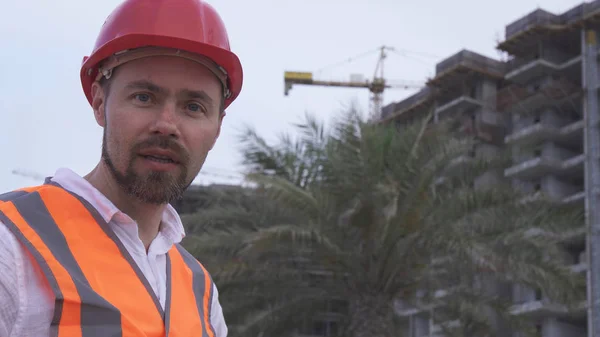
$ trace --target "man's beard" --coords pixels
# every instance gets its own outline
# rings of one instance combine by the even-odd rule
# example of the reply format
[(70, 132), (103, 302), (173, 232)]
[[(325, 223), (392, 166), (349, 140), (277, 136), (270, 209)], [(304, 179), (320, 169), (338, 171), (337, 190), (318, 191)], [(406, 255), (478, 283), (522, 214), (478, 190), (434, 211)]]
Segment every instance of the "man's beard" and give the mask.
[[(136, 198), (144, 203), (153, 204), (163, 204), (170, 203), (181, 198), (186, 189), (192, 183), (192, 179), (187, 178), (188, 173), (187, 166), (189, 162), (189, 157), (184, 149), (170, 138), (163, 136), (154, 136), (143, 142), (135, 145), (130, 151), (129, 160), (127, 167), (124, 173), (119, 172), (111, 158), (108, 152), (107, 145), (106, 128), (103, 135), (102, 150), (102, 159), (117, 182), (127, 194)], [(174, 178), (170, 172), (161, 172), (153, 171), (144, 176), (136, 173), (133, 168), (134, 162), (139, 156), (137, 154), (142, 148), (156, 147), (163, 149), (168, 149), (179, 155), (179, 165), (181, 169), (180, 173)]]

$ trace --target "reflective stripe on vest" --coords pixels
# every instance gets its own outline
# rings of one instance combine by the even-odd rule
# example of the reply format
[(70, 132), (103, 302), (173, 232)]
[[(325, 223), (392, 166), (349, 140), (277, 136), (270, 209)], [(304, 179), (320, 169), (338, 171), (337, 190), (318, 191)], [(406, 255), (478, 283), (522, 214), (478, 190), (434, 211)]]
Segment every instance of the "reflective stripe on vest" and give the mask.
[(43, 185), (15, 191), (0, 195), (0, 219), (33, 256), (40, 266), (55, 295), (55, 307), (50, 329), (52, 337), (151, 337), (159, 336), (186, 337), (193, 336), (216, 337), (210, 320), (213, 287), (210, 275), (196, 259), (178, 244), (168, 251), (166, 304), (164, 312), (150, 285), (123, 245), (97, 211), (85, 200), (53, 183)]

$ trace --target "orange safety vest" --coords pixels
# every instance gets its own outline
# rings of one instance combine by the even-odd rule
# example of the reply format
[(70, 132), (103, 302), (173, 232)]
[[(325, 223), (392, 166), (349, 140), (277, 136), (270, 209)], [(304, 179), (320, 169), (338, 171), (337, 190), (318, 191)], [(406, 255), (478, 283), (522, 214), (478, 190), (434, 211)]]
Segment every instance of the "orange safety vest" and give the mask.
[(163, 310), (153, 290), (132, 258), (101, 216), (87, 201), (52, 182), (47, 181), (44, 185), (18, 190), (0, 195), (0, 219), (32, 255), (39, 264), (55, 295), (55, 307), (50, 329), (53, 337), (157, 337), (161, 336), (184, 337), (216, 337), (210, 322), (210, 314), (213, 286), (211, 276), (198, 261), (177, 243), (168, 253), (167, 264), (167, 294), (165, 310)]

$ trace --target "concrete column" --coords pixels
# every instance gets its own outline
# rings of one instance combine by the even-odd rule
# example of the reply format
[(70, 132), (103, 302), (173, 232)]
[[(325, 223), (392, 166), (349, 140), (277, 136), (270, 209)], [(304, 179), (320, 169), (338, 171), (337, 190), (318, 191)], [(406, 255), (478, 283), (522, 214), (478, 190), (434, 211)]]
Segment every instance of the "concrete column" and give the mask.
[(588, 337), (600, 337), (600, 201), (599, 197), (600, 185), (600, 137), (598, 127), (600, 118), (598, 110), (598, 42), (596, 30), (584, 29), (581, 34), (582, 54), (582, 86), (584, 90), (584, 121), (585, 125), (584, 134), (585, 170), (585, 191), (586, 197), (585, 201), (587, 238), (587, 247), (589, 266), (587, 274), (588, 326)]

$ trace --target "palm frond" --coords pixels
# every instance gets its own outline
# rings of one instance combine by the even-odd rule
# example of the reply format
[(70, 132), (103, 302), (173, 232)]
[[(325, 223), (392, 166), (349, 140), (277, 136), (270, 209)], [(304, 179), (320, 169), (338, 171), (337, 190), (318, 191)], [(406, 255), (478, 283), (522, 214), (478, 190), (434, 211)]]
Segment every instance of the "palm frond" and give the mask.
[[(350, 305), (345, 315), (346, 333), (353, 337), (382, 336), (392, 331), (393, 317), (387, 315), (398, 296), (417, 305), (424, 300), (437, 302), (433, 292), (449, 288), (459, 289), (438, 303), (435, 320), (440, 323), (455, 319), (461, 321), (457, 328), (446, 329), (448, 333), (495, 336), (499, 320), (512, 329), (523, 331), (528, 329), (526, 322), (510, 314), (512, 299), (505, 289), (508, 285), (519, 284), (540, 290), (548, 300), (573, 307), (581, 298), (583, 280), (566, 268), (560, 243), (566, 230), (580, 227), (583, 220), (583, 207), (559, 205), (546, 198), (523, 203), (525, 195), (503, 177), (502, 170), (511, 160), (511, 153), (493, 150), (472, 136), (458, 134), (457, 123), (450, 121), (431, 124), (429, 116), (397, 131), (396, 127), (372, 125), (364, 122), (357, 109), (351, 109), (327, 128), (313, 116), (307, 114), (304, 121), (297, 124), (298, 137), (282, 134), (277, 145), (270, 145), (252, 129), (243, 134), (243, 151), (249, 179), (258, 185), (251, 195), (232, 202), (222, 201), (184, 219), (193, 225), (195, 234), (186, 239), (186, 246), (206, 264), (221, 290), (224, 310), (229, 317), (232, 336), (287, 335), (315, 316), (315, 311), (326, 299), (345, 298)], [(492, 292), (473, 285), (474, 280), (482, 277), (496, 286)], [(366, 320), (382, 328), (376, 331), (367, 330)], [(487, 181), (496, 181), (494, 185), (478, 188)], [(483, 152), (490, 154), (473, 156), (473, 149)], [(422, 292), (429, 294), (424, 299), (415, 295)]]

